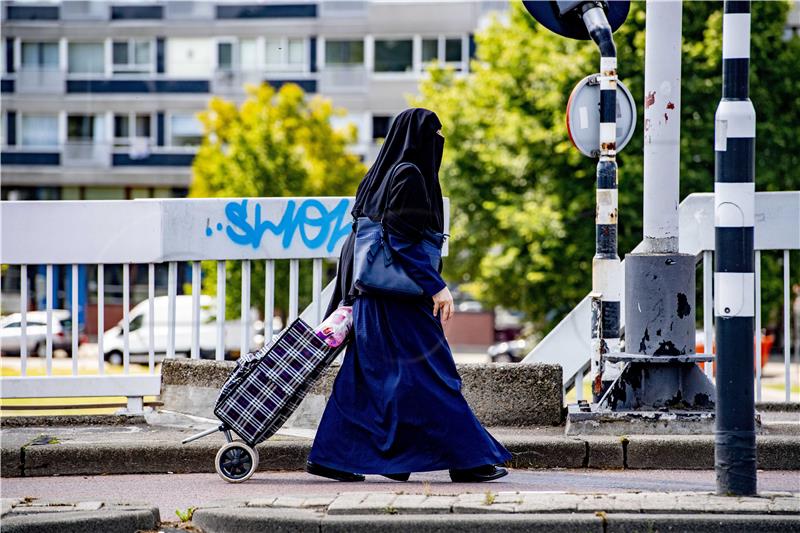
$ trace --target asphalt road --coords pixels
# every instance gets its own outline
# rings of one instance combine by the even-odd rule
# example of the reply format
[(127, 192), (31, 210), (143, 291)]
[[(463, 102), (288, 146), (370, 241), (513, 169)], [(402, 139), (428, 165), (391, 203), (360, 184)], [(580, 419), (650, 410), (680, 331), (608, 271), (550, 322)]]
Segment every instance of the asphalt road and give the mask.
[[(51, 500), (100, 500), (145, 503), (159, 506), (163, 519), (174, 519), (176, 510), (223, 500), (240, 500), (277, 495), (322, 495), (350, 491), (401, 491), (408, 493), (455, 494), (469, 492), (536, 491), (611, 492), (644, 491), (715, 491), (715, 475), (713, 471), (671, 470), (514, 470), (503, 480), (481, 484), (452, 484), (446, 472), (416, 473), (408, 483), (391, 482), (379, 476), (368, 476), (365, 483), (339, 483), (297, 472), (257, 473), (247, 482), (240, 484), (227, 484), (215, 474), (180, 474), (3, 478), (0, 487), (2, 497), (32, 497)], [(759, 473), (759, 491), (800, 491), (800, 471), (766, 471)]]

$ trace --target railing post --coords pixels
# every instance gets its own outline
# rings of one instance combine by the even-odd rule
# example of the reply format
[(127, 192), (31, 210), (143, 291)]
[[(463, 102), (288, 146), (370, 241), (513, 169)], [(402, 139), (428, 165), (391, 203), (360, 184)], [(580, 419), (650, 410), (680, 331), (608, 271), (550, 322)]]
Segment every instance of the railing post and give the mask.
[(127, 407), (125, 410), (125, 414), (130, 415), (138, 414), (142, 414), (144, 410), (144, 406), (143, 397), (139, 396), (132, 397), (127, 397)]

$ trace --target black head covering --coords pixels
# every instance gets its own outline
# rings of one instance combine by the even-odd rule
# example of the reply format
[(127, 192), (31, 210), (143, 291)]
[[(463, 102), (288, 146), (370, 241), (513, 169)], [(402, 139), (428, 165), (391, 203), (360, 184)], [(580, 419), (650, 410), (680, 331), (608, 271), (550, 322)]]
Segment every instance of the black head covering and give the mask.
[(442, 194), (438, 177), (438, 173), (442, 158), (444, 143), (443, 137), (435, 132), (441, 128), (441, 123), (434, 112), (421, 108), (412, 108), (401, 112), (394, 120), (375, 162), (359, 184), (352, 213), (354, 217), (365, 216), (378, 220), (383, 216), (382, 207), (390, 186), (389, 178), (394, 167), (402, 163), (412, 163), (418, 168), (424, 179), (428, 198), (408, 197), (395, 198), (395, 208), (402, 216), (428, 216), (425, 225), (438, 232), (443, 232), (443, 215)]
[[(389, 192), (395, 192), (392, 199), (391, 216), (383, 222), (389, 226), (389, 230), (401, 234), (418, 233), (421, 228), (427, 227), (437, 232), (443, 232), (443, 202), (438, 173), (442, 158), (444, 139), (435, 132), (442, 127), (438, 117), (431, 111), (419, 108), (414, 108), (403, 111), (396, 117), (373, 165), (359, 184), (352, 213), (353, 217), (367, 216), (377, 221), (383, 218), (383, 207)], [(351, 232), (343, 246), (337, 271), (337, 283), (325, 314), (329, 316), (341, 304), (352, 305), (357, 291), (353, 284), (353, 262), (355, 234)], [(426, 194), (415, 194), (417, 187), (403, 187), (401, 183), (389, 184), (392, 169), (401, 163), (412, 163), (418, 168), (423, 180)], [(397, 178), (420, 181), (415, 171), (398, 173)], [(413, 220), (414, 224), (403, 224), (402, 219)]]

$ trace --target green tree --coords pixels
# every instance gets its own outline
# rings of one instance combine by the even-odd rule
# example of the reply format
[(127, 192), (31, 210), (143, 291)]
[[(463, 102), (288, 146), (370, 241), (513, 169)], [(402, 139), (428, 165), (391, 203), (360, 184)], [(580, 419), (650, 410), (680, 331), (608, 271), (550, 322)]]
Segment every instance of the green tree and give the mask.
[[(348, 152), (346, 147), (356, 139), (356, 128), (334, 129), (331, 125), (331, 118), (344, 112), (333, 108), (331, 101), (319, 97), (309, 98), (296, 84), (287, 84), (277, 90), (266, 84), (248, 87), (246, 100), (239, 105), (220, 98), (212, 98), (207, 109), (199, 115), (204, 128), (204, 139), (193, 164), (193, 179), (190, 191), (190, 197), (259, 197), (352, 195), (365, 169), (357, 156)], [(239, 316), (241, 296), (241, 262), (228, 262), (226, 292), (228, 318)], [(288, 261), (276, 263), (275, 284), (277, 292), (275, 296), (276, 312), (286, 316), (288, 304)], [(264, 261), (254, 261), (251, 265), (251, 306), (264, 310)], [(311, 296), (311, 266), (302, 262), (300, 272), (300, 304), (308, 303)], [(210, 263), (203, 265), (205, 292), (213, 294), (216, 290), (216, 266)]]
[[(580, 79), (599, 70), (599, 56), (593, 43), (564, 39), (539, 26), (518, 2), (513, 2), (507, 20), (496, 19), (477, 36), (477, 58), (471, 64), (472, 74), (466, 77), (435, 67), (421, 86), (421, 96), (415, 103), (438, 112), (447, 139), (441, 176), (445, 193), (452, 199), (451, 260), (446, 262), (446, 275), (487, 304), (521, 309), (542, 331), (550, 328), (590, 290), (591, 259), (594, 253), (595, 161), (581, 156), (568, 140), (564, 119), (568, 95)], [(786, 2), (753, 2), (751, 93), (758, 117), (756, 182), (758, 190), (793, 190), (800, 186), (797, 126), (800, 121), (800, 77), (796, 74), (800, 58), (800, 39), (782, 40), (783, 31), (790, 4)], [(683, 20), (683, 58), (681, 164), (681, 195), (714, 190), (713, 118), (721, 93), (722, 3), (685, 2)], [(619, 75), (637, 100), (640, 115), (633, 139), (619, 156), (620, 255), (632, 249), (642, 236), (642, 108), (645, 11), (643, 3), (633, 3), (629, 19), (615, 35), (619, 59)], [(771, 275), (778, 263), (769, 258), (765, 261), (764, 302), (780, 305), (779, 281)]]

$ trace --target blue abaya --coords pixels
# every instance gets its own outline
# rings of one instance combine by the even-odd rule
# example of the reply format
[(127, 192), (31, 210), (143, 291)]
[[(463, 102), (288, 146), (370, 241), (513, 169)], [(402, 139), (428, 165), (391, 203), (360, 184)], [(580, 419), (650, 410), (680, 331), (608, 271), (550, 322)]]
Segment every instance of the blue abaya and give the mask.
[(414, 299), (401, 299), (386, 296), (359, 294), (353, 303), (354, 331), (333, 387), (332, 395), (325, 409), (309, 458), (311, 462), (338, 470), (366, 474), (385, 474), (452, 469), (467, 469), (484, 465), (503, 463), (511, 458), (511, 454), (483, 428), (460, 393), (461, 382), (439, 318), (433, 315), (431, 296), (446, 286), (418, 244), (397, 235), (389, 234), (389, 242), (409, 275), (424, 289), (426, 296)]

